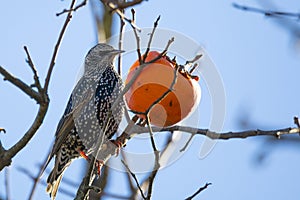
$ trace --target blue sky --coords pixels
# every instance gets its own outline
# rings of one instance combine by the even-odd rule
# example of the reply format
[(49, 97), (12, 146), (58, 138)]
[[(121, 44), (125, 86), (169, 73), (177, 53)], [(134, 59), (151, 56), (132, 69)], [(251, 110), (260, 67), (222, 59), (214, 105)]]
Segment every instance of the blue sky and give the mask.
[[(274, 20), (258, 14), (244, 12), (231, 7), (232, 1), (202, 1), (190, 0), (186, 1), (148, 1), (136, 7), (137, 23), (140, 27), (151, 27), (157, 16), (161, 15), (159, 27), (176, 31), (198, 42), (206, 51), (214, 63), (222, 78), (226, 96), (226, 115), (223, 131), (237, 131), (242, 130), (239, 119), (244, 118), (252, 123), (250, 128), (273, 129), (293, 126), (293, 116), (299, 115), (299, 94), (300, 50), (295, 48), (295, 43), (289, 31), (277, 25)], [(299, 199), (298, 185), (300, 176), (297, 172), (300, 161), (298, 149), (290, 143), (273, 149), (260, 139), (237, 139), (218, 142), (209, 155), (203, 159), (198, 158), (204, 137), (195, 137), (187, 151), (176, 162), (160, 171), (154, 186), (153, 199), (182, 199), (190, 195), (207, 182), (212, 182), (211, 186), (196, 199), (284, 199)], [(51, 103), (43, 125), (29, 145), (14, 158), (10, 171), (10, 179), (12, 199), (26, 199), (32, 183), (28, 177), (16, 169), (21, 166), (37, 174), (36, 164), (43, 160), (51, 144), (55, 130), (76, 79), (86, 53), (95, 43), (95, 30), (89, 5), (75, 12), (62, 43), (54, 70), (49, 92)], [(69, 6), (67, 1), (30, 1), (5, 1), (0, 8), (0, 45), (0, 65), (28, 83), (32, 83), (32, 74), (25, 61), (26, 56), (23, 50), (25, 44), (28, 48), (43, 81), (58, 34), (64, 20), (64, 16), (56, 17), (56, 13)], [(13, 145), (29, 127), (37, 111), (37, 104), (9, 83), (0, 81), (0, 111), (0, 126), (6, 128), (8, 134), (0, 136), (2, 144), (6, 147)], [(200, 118), (199, 127), (204, 128), (209, 127), (210, 105), (210, 96), (202, 81), (203, 95), (199, 108)], [(122, 182), (124, 174), (116, 171), (110, 181), (110, 192), (121, 191), (126, 195), (126, 188)], [(84, 171), (83, 161), (76, 161), (64, 175), (78, 182)], [(300, 3), (294, 0), (282, 2), (274, 1), (282, 11), (299, 12)], [(263, 165), (256, 165), (254, 161), (262, 150), (270, 153)], [(44, 186), (40, 185), (34, 199), (47, 199)], [(0, 195), (4, 195), (4, 172), (0, 176)], [(236, 2), (238, 3), (259, 7), (258, 1), (245, 1)], [(128, 150), (131, 146), (141, 146), (137, 141), (128, 142)], [(58, 199), (72, 199), (61, 194)]]

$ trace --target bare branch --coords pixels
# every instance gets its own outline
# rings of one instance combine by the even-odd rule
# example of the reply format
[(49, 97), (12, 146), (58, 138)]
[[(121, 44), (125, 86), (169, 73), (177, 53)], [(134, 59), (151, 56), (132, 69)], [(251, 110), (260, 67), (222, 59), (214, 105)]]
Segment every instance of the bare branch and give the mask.
[(23, 149), (34, 135), (38, 129), (41, 125), (43, 121), (46, 114), (48, 108), (48, 104), (42, 104), (44, 105), (40, 105), (37, 115), (33, 123), (29, 129), (19, 141), (8, 150), (4, 152), (2, 152), (2, 156), (0, 153), (1, 162), (0, 163), (0, 171), (6, 166), (10, 165), (11, 161), (12, 158), (22, 149)]
[[(118, 45), (119, 50), (122, 50), (123, 48), (123, 35), (125, 23), (123, 19), (120, 16), (120, 24), (119, 39), (119, 47)], [(122, 56), (120, 53), (118, 56), (118, 71), (119, 75), (122, 75)], [(125, 12), (123, 11), (122, 11), (123, 13)]]
[(45, 81), (44, 88), (44, 92), (47, 93), (50, 81), (50, 80), (55, 63), (56, 59), (59, 49), (60, 46), (64, 35), (68, 25), (71, 20), (72, 17), (72, 13), (75, 5), (76, 0), (72, 0), (67, 16), (62, 28), (59, 34), (59, 36), (54, 48), (54, 49), (50, 63), (47, 74)]
[(39, 93), (34, 90), (28, 85), (19, 79), (15, 77), (3, 68), (0, 65), (0, 75), (1, 73), (4, 77), (4, 80), (7, 80), (20, 89), (30, 97), (34, 99), (40, 104), (43, 102), (43, 99)]
[[(3, 68), (0, 65), (0, 72), (4, 77), (5, 80), (8, 80), (20, 89), (30, 97), (35, 99), (39, 104), (39, 109), (37, 114), (31, 126), (20, 140), (14, 145), (10, 149), (6, 150), (2, 147), (0, 142), (0, 160), (1, 158), (0, 167), (0, 171), (6, 166), (10, 165), (12, 159), (20, 150), (24, 148), (35, 134), (39, 128), (41, 126), (47, 112), (49, 104), (49, 101), (47, 93), (51, 75), (55, 64), (55, 60), (62, 40), (64, 34), (72, 16), (72, 10), (68, 14), (64, 24), (59, 35), (52, 57), (49, 67), (45, 82), (44, 88), (43, 89), (39, 86), (39, 82), (36, 69), (35, 68), (27, 48), (24, 47), (28, 59), (28, 63), (32, 70), (34, 74), (36, 86), (40, 88), (38, 93), (30, 87), (19, 79), (13, 76)], [(72, 0), (70, 10), (73, 8), (76, 0)]]
[[(17, 169), (19, 171), (24, 174), (28, 177), (34, 181), (35, 181), (35, 179), (36, 177), (28, 170), (22, 167), (18, 166)], [(61, 187), (60, 186), (59, 190), (61, 193), (66, 195), (70, 197), (72, 197), (75, 195), (71, 192), (70, 191), (70, 190), (65, 189)], [(47, 183), (43, 180), (42, 179), (41, 183), (43, 186), (47, 186)]]
[(128, 173), (129, 174), (131, 175), (135, 182), (137, 186), (137, 188), (138, 188), (143, 199), (147, 199), (146, 198), (141, 187), (140, 186), (140, 185), (136, 176), (130, 169), (128, 165), (123, 161), (125, 160), (121, 160), (121, 161), (126, 168)]
[(6, 130), (4, 128), (0, 128), (0, 132), (4, 131), (2, 132), (5, 133), (6, 133)]
[(65, 13), (69, 13), (70, 11), (74, 12), (78, 10), (80, 8), (86, 5), (87, 1), (88, 0), (84, 0), (74, 8), (72, 9), (65, 9), (62, 11), (56, 14), (56, 16), (59, 16)]
[(196, 55), (192, 60), (190, 60), (186, 61), (186, 65), (192, 64), (193, 63), (200, 59), (203, 55), (201, 54)]
[[(205, 129), (194, 128), (185, 126), (174, 126), (170, 127), (166, 127), (162, 128), (156, 127), (152, 127), (153, 132), (177, 131), (180, 131), (192, 134), (199, 135), (203, 135), (212, 139), (224, 140), (236, 138), (240, 138), (241, 139), (249, 137), (260, 136), (270, 136), (275, 137), (279, 139), (281, 136), (286, 135), (296, 134), (300, 133), (300, 129), (298, 128), (286, 128), (274, 130), (249, 130), (238, 132), (229, 132), (219, 133)], [(132, 132), (137, 133), (147, 133), (149, 128), (145, 127), (135, 126), (132, 128)]]
[(196, 134), (191, 134), (189, 139), (188, 140), (185, 144), (184, 147), (179, 150), (181, 152), (185, 151), (188, 146), (192, 140), (193, 138)]
[(29, 198), (29, 200), (33, 199), (33, 194), (34, 196), (35, 191), (40, 180), (40, 178), (42, 174), (44, 167), (48, 160), (48, 155), (50, 154), (51, 150), (50, 148), (49, 151), (49, 152), (44, 159), (43, 163), (42, 161), (43, 164), (39, 165), (39, 171), (37, 175), (34, 177), (33, 175), (32, 178), (34, 183), (32, 187), (30, 192), (28, 200)]
[(34, 84), (32, 86), (37, 88), (39, 93), (41, 94), (43, 90), (40, 83), (38, 74), (34, 64), (33, 63), (33, 62), (30, 55), (27, 47), (25, 46), (24, 45), (24, 49), (25, 51), (27, 56), (27, 60), (26, 60), (32, 71), (34, 75)]
[(294, 119), (294, 123), (300, 130), (300, 122), (299, 118), (295, 116)]
[(112, 11), (116, 12), (120, 17), (126, 21), (133, 27), (139, 31), (141, 31), (141, 29), (135, 24), (134, 20), (130, 19), (126, 16), (125, 15), (125, 14), (121, 12), (119, 8), (115, 7), (117, 6), (111, 2), (103, 0), (101, 0), (102, 2), (110, 8), (112, 9)]
[(208, 186), (212, 184), (210, 183), (206, 183), (205, 186), (199, 188), (194, 194), (184, 200), (191, 200), (203, 191), (203, 190), (207, 189)]
[[(154, 24), (151, 34), (150, 32), (150, 37), (148, 43), (147, 48), (144, 55), (143, 60), (142, 64), (143, 62), (144, 64), (147, 57), (150, 50), (151, 45), (155, 31), (158, 25), (159, 19), (160, 21), (160, 16), (158, 16), (158, 17), (154, 23)], [(140, 63), (141, 65), (141, 62)]]
[(7, 168), (5, 170), (5, 184), (6, 196), (6, 200), (11, 200), (10, 185), (9, 178), (10, 174), (10, 170), (11, 169)]
[(147, 194), (147, 200), (150, 200), (152, 195), (153, 187), (154, 180), (160, 167), (160, 165), (159, 161), (160, 157), (159, 153), (160, 153), (157, 148), (154, 140), (153, 133), (150, 123), (149, 114), (148, 112), (146, 118), (147, 127), (149, 131), (151, 142), (155, 158), (155, 161), (153, 169), (148, 179), (149, 181), (148, 189)]
[[(132, 7), (143, 2), (143, 0), (133, 0), (131, 1), (114, 1), (116, 8), (117, 9), (124, 9), (130, 7)], [(112, 1), (109, 0), (102, 0), (103, 3), (108, 3)]]
[(93, 176), (94, 168), (95, 163), (96, 159), (95, 157), (92, 157), (92, 159), (89, 165), (88, 171), (87, 172), (85, 176), (82, 180), (82, 181), (77, 191), (76, 198), (75, 196), (74, 200), (82, 200), (86, 198), (89, 192), (91, 183), (95, 176)]
[[(132, 27), (136, 40), (137, 49), (136, 47), (136, 49), (138, 56), (139, 63), (141, 64), (143, 63), (142, 60), (140, 45), (140, 35), (139, 37), (137, 29), (133, 26)], [(132, 20), (135, 24), (135, 11), (132, 7), (131, 11), (132, 15)]]
[(273, 17), (292, 17), (297, 19), (295, 20), (299, 20), (300, 18), (300, 13), (280, 12), (282, 11), (269, 11), (257, 8), (246, 6), (241, 5), (236, 3), (231, 4), (236, 8), (242, 10), (252, 12), (263, 14), (266, 16)]

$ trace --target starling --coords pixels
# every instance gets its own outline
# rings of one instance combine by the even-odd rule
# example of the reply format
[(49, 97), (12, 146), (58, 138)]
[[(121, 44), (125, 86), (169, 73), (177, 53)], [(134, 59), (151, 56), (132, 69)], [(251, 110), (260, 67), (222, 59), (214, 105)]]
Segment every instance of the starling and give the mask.
[(73, 90), (70, 97), (65, 111), (57, 127), (55, 142), (45, 167), (47, 166), (53, 156), (55, 156), (55, 162), (54, 167), (48, 177), (47, 182), (47, 191), (54, 200), (64, 171), (70, 165), (72, 160), (80, 156), (87, 157), (96, 152), (97, 142), (101, 144), (112, 137), (116, 132), (123, 115), (124, 105), (123, 98), (118, 103), (116, 100), (123, 88), (123, 83), (121, 78), (114, 69), (113, 62), (116, 55), (123, 51), (113, 49), (110, 45), (104, 44), (98, 44), (88, 52), (85, 58), (84, 69), (84, 74)]

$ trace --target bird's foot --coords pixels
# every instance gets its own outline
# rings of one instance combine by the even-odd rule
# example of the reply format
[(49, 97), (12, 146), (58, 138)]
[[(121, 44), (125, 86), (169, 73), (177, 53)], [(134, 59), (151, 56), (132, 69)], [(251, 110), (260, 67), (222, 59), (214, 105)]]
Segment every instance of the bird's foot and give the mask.
[(145, 126), (147, 122), (146, 119), (142, 118), (138, 118), (138, 120), (137, 125), (143, 127)]
[[(97, 174), (98, 178), (100, 177), (101, 173), (101, 169), (104, 164), (104, 161), (102, 160), (96, 160), (95, 163), (96, 169), (97, 167)], [(91, 162), (91, 160), (83, 151), (79, 151), (80, 155), (86, 160), (89, 162)]]
[(123, 146), (123, 143), (121, 141), (117, 140), (110, 140), (111, 142), (117, 146), (116, 152), (115, 153), (116, 157), (119, 155), (120, 151)]

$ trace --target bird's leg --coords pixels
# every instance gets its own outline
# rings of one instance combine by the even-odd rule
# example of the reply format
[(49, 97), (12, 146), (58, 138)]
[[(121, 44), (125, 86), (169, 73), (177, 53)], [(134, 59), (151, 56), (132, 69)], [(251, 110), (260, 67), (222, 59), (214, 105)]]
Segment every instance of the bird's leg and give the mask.
[(96, 160), (95, 164), (97, 169), (97, 174), (99, 178), (101, 174), (102, 165), (103, 166), (104, 165), (104, 161), (102, 160)]
[[(104, 164), (105, 163), (101, 160), (96, 160), (95, 163), (95, 165), (97, 169), (97, 173), (98, 177), (100, 177), (101, 171), (101, 169)], [(89, 162), (91, 161), (91, 160), (88, 155), (85, 154), (87, 153), (83, 152), (85, 151), (79, 150), (79, 153), (81, 157), (82, 157)]]
[(86, 152), (80, 151), (79, 151), (81, 158), (82, 156), (85, 160), (90, 161), (91, 159), (84, 153)]

